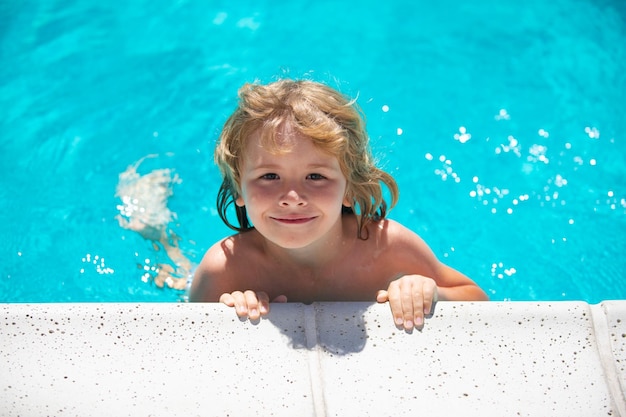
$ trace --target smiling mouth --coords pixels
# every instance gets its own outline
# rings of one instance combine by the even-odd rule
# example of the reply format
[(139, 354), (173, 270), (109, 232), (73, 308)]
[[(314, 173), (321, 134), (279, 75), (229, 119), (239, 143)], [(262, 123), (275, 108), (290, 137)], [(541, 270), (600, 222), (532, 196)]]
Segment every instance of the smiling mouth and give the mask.
[(272, 217), (272, 219), (278, 222), (286, 224), (302, 224), (307, 223), (315, 219), (317, 217), (310, 217), (290, 218), (280, 218)]

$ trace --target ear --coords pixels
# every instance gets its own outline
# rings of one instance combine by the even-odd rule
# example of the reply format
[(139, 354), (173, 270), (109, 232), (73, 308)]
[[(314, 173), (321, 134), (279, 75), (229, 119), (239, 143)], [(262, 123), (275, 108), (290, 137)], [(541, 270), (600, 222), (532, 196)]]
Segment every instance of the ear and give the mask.
[(235, 204), (239, 207), (244, 207), (245, 205), (243, 198), (240, 196), (238, 196), (235, 200)]

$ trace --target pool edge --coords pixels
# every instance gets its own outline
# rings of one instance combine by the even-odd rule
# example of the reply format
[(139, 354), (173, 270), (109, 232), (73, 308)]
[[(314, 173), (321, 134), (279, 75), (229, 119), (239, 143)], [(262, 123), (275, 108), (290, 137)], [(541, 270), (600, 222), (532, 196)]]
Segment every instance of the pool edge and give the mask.
[(275, 305), (269, 316), (258, 323), (241, 322), (228, 307), (218, 304), (156, 303), (96, 303), (0, 304), (4, 317), (1, 325), (0, 406), (9, 415), (45, 415), (61, 413), (72, 415), (225, 415), (271, 410), (275, 415), (344, 415), (346, 410), (359, 410), (362, 415), (380, 415), (379, 403), (393, 404), (395, 415), (409, 415), (417, 409), (435, 416), (461, 412), (466, 415), (480, 415), (489, 410), (526, 415), (584, 415), (590, 412), (626, 416), (625, 391), (626, 335), (626, 301), (605, 301), (592, 305), (582, 302), (441, 302), (423, 330), (407, 333), (393, 326), (387, 305), (367, 303), (324, 303)]

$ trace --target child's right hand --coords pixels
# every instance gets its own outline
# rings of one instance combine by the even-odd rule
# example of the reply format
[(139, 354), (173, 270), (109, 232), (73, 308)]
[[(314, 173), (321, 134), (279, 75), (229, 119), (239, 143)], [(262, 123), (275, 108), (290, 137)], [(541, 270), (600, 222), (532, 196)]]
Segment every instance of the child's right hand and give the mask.
[[(248, 318), (252, 321), (257, 320), (261, 317), (269, 313), (269, 295), (263, 291), (259, 292), (248, 290), (244, 292), (238, 291), (231, 293), (225, 293), (220, 296), (219, 302), (231, 307), (235, 308), (237, 316), (241, 318)], [(287, 302), (287, 296), (281, 295), (271, 301), (282, 303)]]

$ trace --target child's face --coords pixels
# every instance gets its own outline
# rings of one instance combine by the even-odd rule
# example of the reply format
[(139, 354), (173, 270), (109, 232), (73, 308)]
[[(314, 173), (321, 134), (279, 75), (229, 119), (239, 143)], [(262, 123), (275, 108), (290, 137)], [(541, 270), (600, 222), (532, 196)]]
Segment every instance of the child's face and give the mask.
[(245, 206), (249, 218), (258, 232), (274, 243), (285, 248), (302, 248), (316, 242), (323, 242), (324, 238), (341, 230), (341, 207), (350, 204), (345, 197), (347, 182), (342, 172), (337, 158), (316, 148), (311, 139), (285, 126), (280, 132), (282, 136), (278, 143), (287, 145), (288, 151), (283, 153), (273, 153), (262, 147), (260, 131), (256, 132), (248, 139), (241, 168), (241, 195), (236, 202), (238, 206)]

